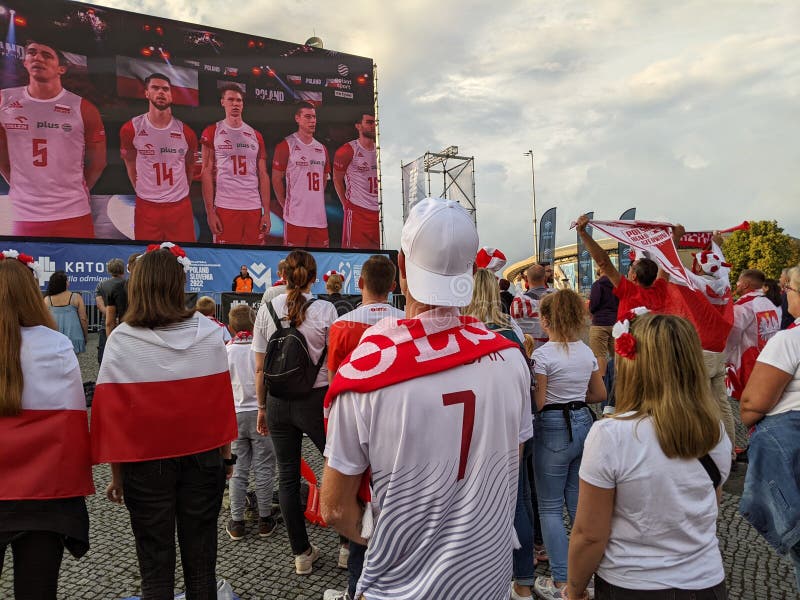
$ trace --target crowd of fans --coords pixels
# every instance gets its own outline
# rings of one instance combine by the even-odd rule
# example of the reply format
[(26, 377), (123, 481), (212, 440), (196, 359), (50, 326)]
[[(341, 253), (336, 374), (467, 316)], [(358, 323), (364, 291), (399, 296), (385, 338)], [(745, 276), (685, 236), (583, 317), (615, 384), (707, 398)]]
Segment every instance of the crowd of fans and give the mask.
[[(479, 268), (478, 236), (470, 217), (456, 202), (428, 198), (412, 206), (403, 229), (397, 266), (380, 254), (367, 259), (359, 276), (360, 304), (341, 294), (344, 278), (334, 271), (324, 274), (327, 300), (310, 294), (319, 276), (313, 255), (294, 249), (279, 265), (280, 280), (265, 292), (257, 314), (248, 305), (235, 305), (221, 324), (212, 298), (202, 297), (188, 310), (184, 291), (191, 257), (170, 242), (129, 257), (127, 280), (121, 259), (108, 262), (110, 279), (97, 287), (97, 306), (104, 318), (98, 358), (101, 362), (89, 423), (76, 354), (86, 350), (87, 310), (62, 271), (52, 275), (43, 301), (32, 258), (11, 250), (0, 253), (0, 472), (0, 571), (8, 546), (14, 557), (14, 589), (18, 598), (55, 598), (64, 548), (79, 558), (89, 550), (89, 520), (84, 497), (93, 493), (92, 464), (112, 465), (105, 496), (127, 508), (136, 545), (143, 600), (173, 598), (177, 539), (188, 599), (216, 598), (217, 521), (227, 480), (231, 515), (224, 530), (234, 542), (248, 535), (245, 515), (251, 472), (256, 485), (257, 535), (268, 538), (280, 525), (271, 503), (275, 487), (297, 575), (311, 574), (321, 551), (309, 541), (301, 493), (304, 436), (326, 457), (320, 496), (321, 517), (340, 534), (338, 565), (348, 570), (348, 589), (326, 591), (324, 600), (433, 599), (716, 599), (728, 597), (716, 526), (722, 486), (736, 462), (736, 419), (750, 429), (747, 474), (739, 511), (779, 553), (791, 556), (800, 579), (800, 327), (800, 265), (784, 270), (778, 282), (753, 269), (743, 270), (732, 289), (719, 238), (696, 254), (688, 285), (667, 278), (657, 262), (640, 255), (623, 275), (577, 219), (578, 232), (599, 270), (588, 301), (572, 290), (552, 288), (553, 265), (536, 263), (525, 271), (526, 290), (519, 291), (496, 275), (503, 261)], [(405, 313), (389, 303), (397, 282), (405, 299)], [(253, 287), (245, 266), (232, 288)], [(551, 576), (535, 577), (535, 566), (549, 560)]]

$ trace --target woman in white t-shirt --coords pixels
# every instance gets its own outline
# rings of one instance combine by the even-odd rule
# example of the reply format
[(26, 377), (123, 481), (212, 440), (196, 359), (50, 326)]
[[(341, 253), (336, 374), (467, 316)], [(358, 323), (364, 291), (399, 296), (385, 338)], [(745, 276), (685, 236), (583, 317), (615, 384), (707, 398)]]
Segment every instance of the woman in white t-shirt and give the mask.
[[(257, 425), (259, 433), (271, 435), (277, 461), (279, 476), (279, 500), (295, 560), (296, 574), (310, 574), (319, 555), (318, 548), (310, 544), (306, 530), (303, 510), (300, 501), (300, 473), (302, 440), (304, 432), (322, 454), (325, 446), (325, 436), (323, 414), (323, 402), (328, 386), (327, 366), (322, 353), (326, 351), (328, 331), (338, 316), (335, 307), (327, 301), (314, 299), (310, 292), (317, 275), (316, 262), (310, 253), (296, 249), (287, 255), (284, 273), (287, 285), (287, 292), (260, 306), (255, 323), (252, 346), (255, 353), (256, 375), (256, 390), (258, 401)], [(310, 359), (316, 364), (321, 363), (311, 392), (301, 397), (277, 397), (264, 388), (264, 362), (270, 338), (278, 330), (269, 309), (270, 305), (284, 328), (293, 325), (305, 338)]]
[(797, 468), (800, 463), (800, 349), (800, 265), (788, 271), (789, 279), (785, 289), (789, 313), (797, 320), (786, 330), (778, 333), (768, 341), (759, 356), (741, 398), (741, 418), (745, 425), (754, 427), (748, 450), (748, 468), (740, 508), (743, 515), (780, 554), (788, 554), (794, 562), (798, 587), (800, 591), (800, 479)]
[(568, 539), (562, 516), (565, 503), (570, 517), (574, 518), (578, 502), (578, 476), (585, 439), (593, 422), (593, 414), (586, 404), (605, 400), (606, 392), (596, 359), (590, 348), (580, 340), (586, 320), (585, 306), (580, 296), (571, 290), (562, 290), (542, 297), (540, 308), (541, 323), (550, 340), (534, 351), (533, 356), (536, 390), (535, 395), (538, 413), (535, 420), (534, 449), (534, 475), (542, 534), (549, 557), (552, 577), (537, 577), (534, 588), (538, 596), (546, 600), (562, 598), (561, 592), (567, 580), (567, 561)]
[(714, 600), (727, 597), (722, 562), (716, 530), (720, 486), (729, 473), (731, 444), (724, 432), (718, 407), (710, 394), (699, 337), (689, 322), (676, 316), (656, 314), (632, 315), (616, 327), (616, 416), (596, 422), (587, 438), (580, 473), (579, 503), (569, 549), (569, 579), (566, 596), (571, 600), (587, 598), (586, 584), (595, 572), (595, 599), (641, 600), (660, 598)]

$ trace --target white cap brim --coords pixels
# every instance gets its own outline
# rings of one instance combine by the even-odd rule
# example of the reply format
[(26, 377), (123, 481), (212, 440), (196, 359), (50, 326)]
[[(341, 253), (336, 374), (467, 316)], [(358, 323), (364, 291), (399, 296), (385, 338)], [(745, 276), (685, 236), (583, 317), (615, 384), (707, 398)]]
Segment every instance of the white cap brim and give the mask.
[(406, 255), (405, 260), (406, 278), (409, 291), (412, 297), (419, 302), (432, 306), (444, 306), (463, 307), (469, 305), (472, 299), (474, 283), (471, 262), (464, 273), (456, 275), (443, 275), (430, 272), (416, 265)]

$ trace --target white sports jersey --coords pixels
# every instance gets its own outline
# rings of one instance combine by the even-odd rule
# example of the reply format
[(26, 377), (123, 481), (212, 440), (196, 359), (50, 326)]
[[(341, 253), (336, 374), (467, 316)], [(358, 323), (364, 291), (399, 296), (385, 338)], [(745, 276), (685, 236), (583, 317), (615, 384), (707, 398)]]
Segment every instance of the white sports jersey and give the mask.
[(38, 222), (79, 217), (90, 213), (89, 194), (84, 177), (85, 144), (104, 141), (105, 133), (97, 110), (91, 103), (64, 89), (54, 98), (47, 100), (33, 99), (24, 87), (2, 89), (0, 101), (0, 123), (3, 137), (7, 140), (11, 171), (10, 199), (13, 207), (15, 220)]
[(223, 120), (206, 128), (201, 137), (201, 143), (208, 149), (214, 152), (215, 162), (215, 189), (214, 204), (218, 207), (234, 210), (253, 210), (261, 208), (262, 204), (259, 190), (258, 161), (266, 155), (265, 147), (262, 135), (244, 122), (239, 128), (232, 127)]
[(362, 594), (368, 600), (466, 599), (507, 600), (512, 573), (513, 526), (519, 470), (519, 444), (532, 437), (529, 370), (517, 346), (481, 358), (470, 364), (403, 382), (368, 393), (344, 392), (332, 405), (326, 451), (329, 466), (346, 475), (359, 475), (372, 467), (373, 506), (377, 508), (376, 521), (356, 595)]
[(249, 341), (243, 342), (237, 339), (233, 339), (227, 343), (228, 362), (232, 386), (236, 413), (257, 410), (257, 399), (255, 387), (255, 356)]
[(374, 211), (378, 211), (378, 183), (376, 149), (368, 150), (362, 147), (357, 140), (353, 140), (338, 148), (334, 158), (334, 169), (345, 172), (346, 200), (357, 206)]
[(120, 132), (121, 140), (121, 152), (124, 160), (127, 152), (136, 150), (136, 182), (135, 189), (137, 197), (151, 202), (162, 203), (177, 202), (189, 196), (189, 183), (186, 172), (187, 153), (193, 162), (197, 143), (194, 131), (174, 117), (167, 127), (160, 129), (151, 124), (146, 114), (135, 117), (123, 125)]
[(322, 228), (327, 227), (324, 192), (327, 179), (330, 171), (327, 150), (316, 138), (309, 144), (304, 144), (296, 134), (290, 134), (276, 148), (272, 168), (285, 172), (286, 184), (286, 197), (283, 216), (286, 222), (296, 226)]

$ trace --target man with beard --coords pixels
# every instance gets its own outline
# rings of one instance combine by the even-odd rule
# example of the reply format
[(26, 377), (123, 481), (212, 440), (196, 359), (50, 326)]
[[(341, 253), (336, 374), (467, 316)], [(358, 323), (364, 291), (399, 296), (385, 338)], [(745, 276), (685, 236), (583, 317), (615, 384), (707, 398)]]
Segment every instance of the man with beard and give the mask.
[(225, 111), (225, 119), (207, 127), (202, 133), (201, 142), (204, 147), (202, 177), (202, 187), (209, 227), (216, 243), (263, 245), (263, 239), (270, 226), (270, 187), (266, 166), (266, 151), (262, 135), (242, 120), (244, 96), (240, 86), (229, 84), (221, 88), (221, 104)]
[(120, 133), (121, 143), (121, 155), (136, 193), (136, 201), (134, 217), (134, 232), (136, 240), (187, 242), (196, 240), (191, 202), (189, 192), (197, 147), (196, 134), (186, 125), (172, 116), (171, 106), (172, 102), (171, 84), (168, 76), (154, 72), (145, 79), (145, 97), (149, 102), (149, 112), (133, 118), (122, 126)]
[(63, 88), (61, 78), (67, 71), (67, 63), (63, 53), (51, 45), (36, 41), (29, 41), (25, 48), (24, 66), (29, 76), (29, 85), (1, 90), (0, 97), (0, 172), (10, 186), (9, 197), (13, 210), (13, 236), (21, 236), (94, 238), (94, 230), (89, 201), (89, 191), (98, 180), (106, 165), (106, 141), (104, 128), (98, 109), (87, 100)]
[(325, 207), (325, 186), (330, 173), (328, 154), (325, 146), (314, 138), (317, 119), (314, 104), (303, 102), (298, 105), (294, 116), (298, 131), (288, 136), (276, 146), (273, 161), (272, 181), (276, 197), (283, 208), (283, 217), (285, 222), (284, 241), (285, 246), (320, 247), (329, 247), (329, 240)]
[(372, 112), (362, 112), (355, 124), (355, 128), (358, 132), (358, 138), (341, 146), (335, 154), (334, 161), (333, 180), (336, 191), (342, 203), (344, 212), (341, 246), (347, 248), (376, 249), (380, 247), (377, 162), (376, 153), (376, 126), (375, 117)]

